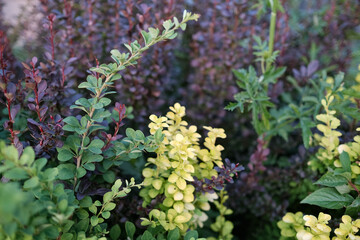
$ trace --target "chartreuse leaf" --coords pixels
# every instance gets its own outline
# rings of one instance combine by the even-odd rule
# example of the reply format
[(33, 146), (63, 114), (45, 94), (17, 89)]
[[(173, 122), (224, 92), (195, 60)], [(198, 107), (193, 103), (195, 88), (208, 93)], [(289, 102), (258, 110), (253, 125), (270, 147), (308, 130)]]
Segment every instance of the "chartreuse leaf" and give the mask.
[(354, 200), (352, 196), (348, 194), (341, 195), (336, 189), (332, 188), (323, 188), (318, 190), (317, 190), (308, 196), (303, 200), (302, 199), (301, 203), (305, 203), (322, 207), (330, 209), (340, 209), (351, 204)]

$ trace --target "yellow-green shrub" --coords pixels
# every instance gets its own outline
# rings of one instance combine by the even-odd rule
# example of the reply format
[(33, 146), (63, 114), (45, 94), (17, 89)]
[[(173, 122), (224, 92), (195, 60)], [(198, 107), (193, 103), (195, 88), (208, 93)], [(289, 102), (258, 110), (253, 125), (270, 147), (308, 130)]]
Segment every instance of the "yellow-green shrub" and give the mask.
[[(217, 175), (217, 171), (213, 169), (215, 166), (222, 167), (221, 151), (224, 149), (222, 145), (216, 145), (216, 139), (226, 137), (223, 129), (208, 127), (203, 127), (209, 131), (204, 143), (205, 148), (200, 147), (199, 142), (200, 136), (197, 132), (197, 126), (188, 126), (187, 122), (183, 120), (185, 113), (185, 108), (177, 102), (164, 117), (150, 116), (151, 123), (149, 124), (150, 132), (156, 140), (161, 133), (163, 135), (161, 143), (159, 147), (156, 151), (157, 157), (152, 157), (147, 159), (147, 167), (143, 170), (144, 182), (144, 187), (140, 193), (144, 200), (143, 205), (145, 207), (157, 196), (161, 195), (163, 200), (149, 214), (149, 219), (143, 219), (142, 225), (162, 225), (165, 230), (171, 230), (177, 227), (184, 232), (192, 225), (199, 224), (199, 220), (206, 220), (204, 211), (210, 210), (209, 200), (210, 201), (217, 197), (216, 193), (208, 194), (203, 194), (200, 192), (195, 192), (195, 187), (190, 183), (194, 181), (194, 176), (198, 179), (210, 178)], [(196, 213), (197, 216), (193, 218)]]
[[(278, 224), (278, 225), (281, 230), (282, 240), (298, 239), (299, 240), (330, 240), (331, 229), (328, 224), (331, 219), (330, 215), (320, 212), (317, 219), (314, 215), (303, 215), (300, 211), (295, 214), (291, 213), (287, 213)], [(339, 227), (334, 230), (334, 237), (332, 237), (332, 240), (360, 240), (360, 235), (358, 235), (359, 230), (360, 226), (360, 219), (353, 220), (350, 216), (346, 215), (342, 215), (342, 223), (340, 223)]]

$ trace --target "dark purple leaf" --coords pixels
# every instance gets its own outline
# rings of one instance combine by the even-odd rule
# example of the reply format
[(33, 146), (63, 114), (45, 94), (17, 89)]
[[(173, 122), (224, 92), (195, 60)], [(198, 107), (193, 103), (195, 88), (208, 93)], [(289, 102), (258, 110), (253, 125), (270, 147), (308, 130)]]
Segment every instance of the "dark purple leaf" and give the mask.
[(20, 105), (14, 105), (16, 106), (12, 106), (11, 109), (11, 115), (12, 119), (16, 119), (15, 118), (20, 109)]
[(38, 94), (40, 94), (40, 93), (45, 91), (47, 87), (47, 82), (45, 81), (41, 81), (39, 85), (38, 86)]

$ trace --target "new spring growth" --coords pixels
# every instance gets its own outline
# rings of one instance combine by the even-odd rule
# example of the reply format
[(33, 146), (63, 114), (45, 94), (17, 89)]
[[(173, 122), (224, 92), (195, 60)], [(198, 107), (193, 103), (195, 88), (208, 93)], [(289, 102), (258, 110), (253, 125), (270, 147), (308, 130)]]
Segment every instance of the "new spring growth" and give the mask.
[[(330, 235), (332, 230), (329, 226), (329, 221), (331, 220), (331, 216), (327, 214), (320, 212), (317, 218), (312, 215), (303, 215), (303, 213), (297, 212), (296, 214), (288, 212), (278, 223), (278, 225), (281, 230), (281, 239), (292, 239), (305, 240), (317, 239), (322, 240), (330, 240)], [(356, 240), (360, 240), (360, 236), (356, 234), (359, 232), (360, 224), (360, 219), (353, 220), (349, 215), (343, 215), (341, 219), (342, 221), (339, 226), (339, 227), (334, 230), (334, 235), (337, 235), (333, 237), (332, 236), (332, 240), (346, 240), (351, 239)]]
[(221, 152), (224, 148), (220, 145), (216, 145), (216, 138), (226, 138), (225, 133), (223, 129), (208, 127), (203, 127), (209, 131), (204, 143), (205, 148), (200, 148), (199, 143), (200, 135), (197, 131), (197, 126), (189, 126), (187, 122), (183, 120), (187, 110), (177, 102), (165, 116), (159, 117), (152, 115), (150, 117), (151, 122), (149, 125), (150, 132), (156, 139), (158, 134), (162, 134), (163, 138), (156, 152), (157, 156), (154, 158), (148, 158), (147, 168), (143, 169), (144, 183), (144, 187), (139, 193), (144, 198), (143, 206), (145, 207), (156, 197), (160, 195), (164, 197), (163, 202), (155, 209), (150, 212), (148, 220), (144, 218), (142, 224), (155, 226), (159, 225), (163, 226), (166, 230), (171, 230), (177, 227), (184, 233), (193, 223), (190, 219), (206, 219), (206, 217), (198, 218), (193, 218), (196, 211), (199, 216), (206, 214), (202, 212), (210, 209), (209, 201), (217, 197), (215, 193), (209, 194), (204, 194), (200, 192), (195, 192), (195, 187), (193, 186), (194, 178), (199, 179), (211, 178), (213, 176), (218, 176), (218, 172), (213, 167), (223, 167)]

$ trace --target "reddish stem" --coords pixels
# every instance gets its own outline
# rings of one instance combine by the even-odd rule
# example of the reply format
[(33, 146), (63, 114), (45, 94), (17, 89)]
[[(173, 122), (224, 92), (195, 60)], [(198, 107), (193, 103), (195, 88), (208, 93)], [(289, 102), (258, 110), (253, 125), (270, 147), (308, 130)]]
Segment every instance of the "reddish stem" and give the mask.
[(54, 20), (55, 15), (51, 14), (48, 17), (49, 22), (50, 38), (51, 48), (51, 52), (52, 62), (54, 62), (55, 58), (55, 45), (54, 41), (55, 37), (55, 34), (53, 26)]
[[(33, 62), (31, 62), (32, 68), (32, 76), (35, 83), (34, 94), (35, 94), (35, 98), (36, 108), (35, 108), (40, 122), (42, 122), (42, 118), (40, 112), (40, 106), (38, 92), (38, 84), (36, 80), (37, 74), (35, 68), (35, 66)], [(40, 128), (41, 132), (43, 132), (42, 128)]]
[(117, 136), (119, 130), (121, 126), (122, 120), (127, 116), (121, 116), (121, 111), (119, 111), (119, 121), (117, 122), (116, 123), (115, 131), (114, 132), (112, 136), (112, 137), (107, 139), (107, 143), (105, 145), (102, 149), (103, 150), (107, 149), (109, 146), (111, 142), (111, 138), (112, 139)]
[(356, 184), (354, 184), (350, 181), (348, 181), (349, 184), (358, 194), (360, 197), (360, 192), (359, 189), (354, 185)]
[(12, 101), (7, 95), (7, 85), (9, 80), (7, 79), (5, 70), (6, 66), (3, 55), (5, 47), (5, 45), (1, 45), (3, 46), (0, 46), (0, 61), (2, 73), (2, 77), (3, 81), (5, 84), (4, 90), (4, 94), (6, 99), (6, 104), (8, 112), (9, 118), (8, 130), (9, 130), (11, 134), (11, 138), (10, 139), (12, 144), (14, 144), (15, 134), (13, 128), (13, 121), (11, 113), (11, 101)]

